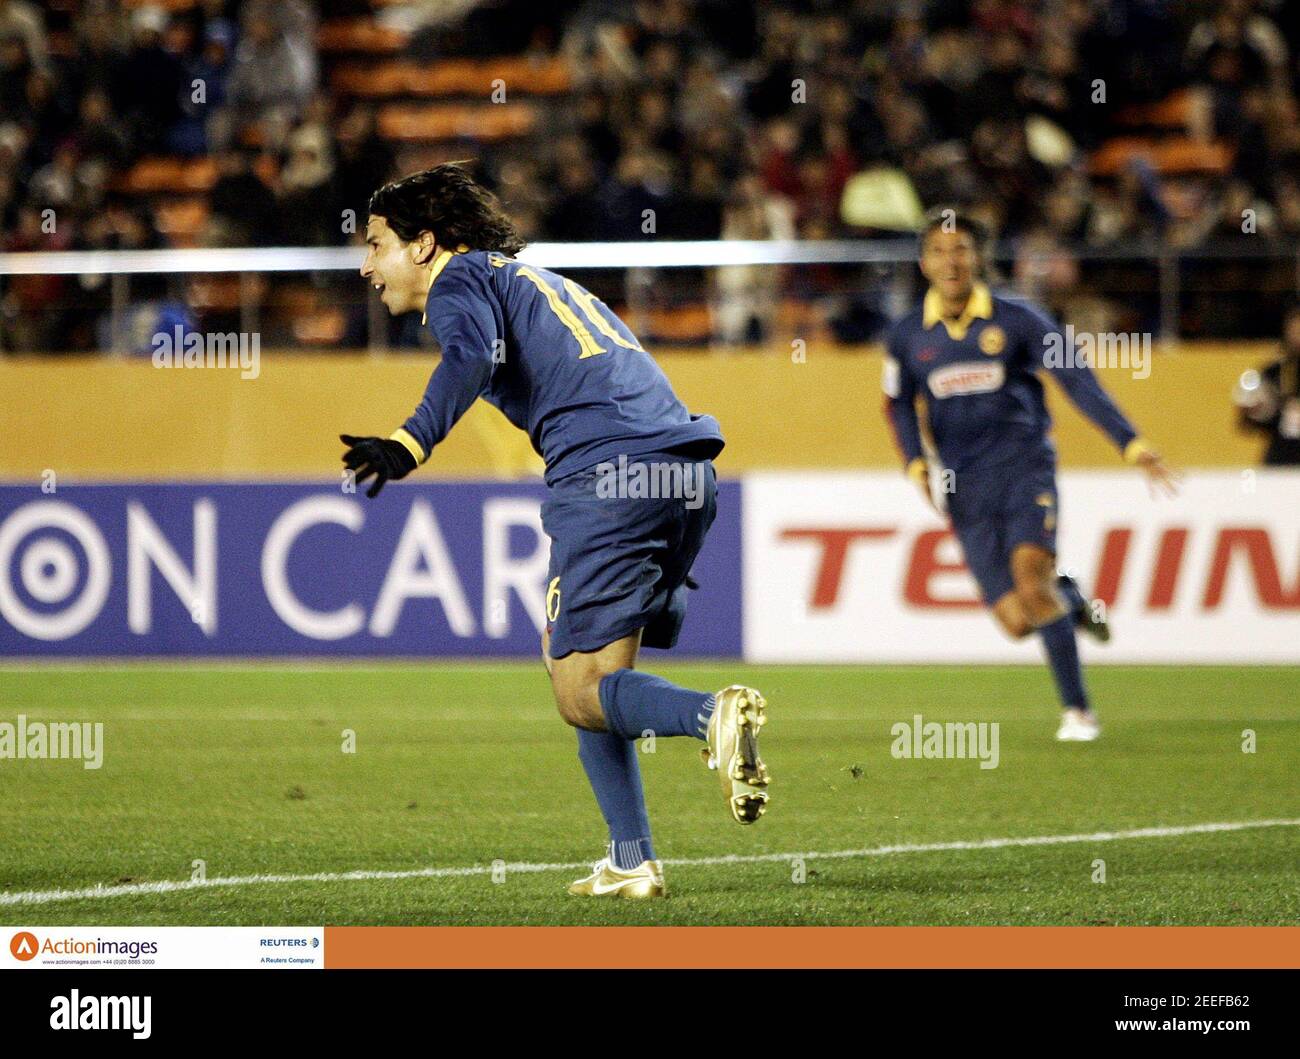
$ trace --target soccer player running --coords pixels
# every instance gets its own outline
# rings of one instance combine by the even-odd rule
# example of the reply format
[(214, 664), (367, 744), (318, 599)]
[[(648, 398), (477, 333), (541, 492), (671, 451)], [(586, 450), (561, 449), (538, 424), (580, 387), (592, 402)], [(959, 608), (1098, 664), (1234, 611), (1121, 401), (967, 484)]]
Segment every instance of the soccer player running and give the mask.
[[(665, 895), (664, 875), (653, 847), (634, 740), (650, 734), (700, 739), (704, 761), (718, 772), (729, 813), (738, 823), (751, 824), (766, 811), (768, 772), (758, 753), (757, 735), (765, 719), (765, 700), (756, 690), (735, 684), (716, 693), (690, 690), (635, 668), (639, 647), (672, 648), (684, 620), (690, 569), (716, 514), (716, 484), (712, 461), (725, 444), (713, 417), (689, 414), (652, 358), (610, 308), (570, 279), (514, 260), (523, 243), (498, 201), (453, 162), (386, 184), (371, 197), (362, 275), (371, 281), (391, 315), (421, 311), (442, 356), (413, 415), (387, 438), (342, 436), (345, 464), (374, 498), (387, 480), (403, 478), (423, 462), (480, 395), (528, 435), (546, 465), (542, 523), (551, 541), (542, 654), (561, 717), (577, 730), (579, 757), (609, 829), (608, 855), (568, 890), (576, 895), (645, 898)], [(677, 471), (684, 495), (652, 499), (610, 497), (596, 468), (620, 459)]]
[(1077, 628), (1104, 642), (1110, 638), (1103, 607), (1089, 603), (1074, 580), (1055, 571), (1057, 494), (1051, 424), (1038, 371), (1047, 366), (1073, 403), (1112, 440), (1126, 461), (1144, 470), (1152, 489), (1174, 494), (1177, 476), (1142, 439), (1087, 366), (1071, 355), (1046, 357), (1049, 348), (1065, 340), (1059, 328), (1035, 306), (994, 295), (982, 280), (983, 231), (978, 224), (950, 209), (931, 212), (921, 232), (919, 266), (930, 286), (922, 304), (897, 322), (890, 334), (883, 376), (886, 410), (909, 474), (935, 509), (934, 468), (924, 450), (915, 401), (924, 395), (929, 432), (943, 466), (952, 472), (952, 490), (940, 494), (985, 604), (1008, 635), (1019, 640), (1037, 631), (1043, 642), (1063, 707), (1057, 740), (1092, 741), (1101, 731), (1084, 686), (1076, 640)]

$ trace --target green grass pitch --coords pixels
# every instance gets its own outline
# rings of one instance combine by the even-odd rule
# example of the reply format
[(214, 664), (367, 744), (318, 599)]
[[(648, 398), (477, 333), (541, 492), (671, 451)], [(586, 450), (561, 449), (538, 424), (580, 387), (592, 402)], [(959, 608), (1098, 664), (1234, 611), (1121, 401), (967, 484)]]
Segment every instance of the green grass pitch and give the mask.
[[(1093, 668), (1088, 675), (1106, 731), (1098, 744), (1056, 744), (1052, 687), (1045, 669), (1001, 667), (763, 667), (734, 664), (669, 664), (652, 655), (645, 667), (702, 690), (742, 681), (762, 689), (771, 704), (761, 748), (774, 776), (770, 812), (752, 828), (733, 824), (692, 740), (662, 739), (642, 761), (658, 852), (668, 863), (669, 900), (645, 903), (570, 898), (563, 889), (578, 870), (489, 871), (494, 860), (528, 866), (593, 861), (602, 853), (603, 825), (578, 763), (574, 735), (557, 717), (540, 664), (33, 667), (0, 672), (0, 721), (103, 721), (104, 766), (95, 772), (74, 761), (0, 761), (0, 919), (6, 924), (701, 924), (1295, 924), (1300, 922), (1300, 827), (1289, 825), (1225, 832), (806, 859), (802, 882), (792, 854), (1300, 818), (1300, 668)], [(1000, 765), (983, 771), (975, 760), (899, 760), (891, 756), (891, 726), (918, 713), (928, 721), (999, 722)], [(200, 859), (208, 879), (480, 867), (474, 874), (261, 882), (17, 904), (9, 894), (188, 880)], [(723, 864), (690, 861), (766, 855), (772, 859)], [(344, 729), (355, 732), (355, 753), (343, 753)], [(1242, 752), (1245, 729), (1255, 732), (1255, 753)]]

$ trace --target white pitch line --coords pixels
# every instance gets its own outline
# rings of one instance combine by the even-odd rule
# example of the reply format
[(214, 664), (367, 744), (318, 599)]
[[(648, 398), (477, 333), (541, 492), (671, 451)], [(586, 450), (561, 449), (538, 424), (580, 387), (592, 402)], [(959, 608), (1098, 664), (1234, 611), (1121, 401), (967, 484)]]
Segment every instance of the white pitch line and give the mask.
[[(1273, 819), (1252, 821), (1223, 822), (1078, 834), (995, 838), (916, 844), (902, 844), (849, 850), (713, 856), (667, 860), (664, 865), (681, 867), (786, 862), (798, 859), (807, 860), (852, 859), (907, 854), (1109, 842), (1134, 839), (1174, 837), (1278, 827), (1300, 827), (1300, 819)], [(394, 870), (363, 870), (301, 874), (266, 874), (212, 878), (204, 880), (170, 880), (45, 891), (0, 892), (0, 906), (28, 905), (176, 892), (224, 887), (306, 883), (467, 877), (493, 874), (493, 866), (474, 866)], [(565, 871), (589, 868), (591, 861), (559, 863), (506, 863), (503, 870), (508, 874)]]

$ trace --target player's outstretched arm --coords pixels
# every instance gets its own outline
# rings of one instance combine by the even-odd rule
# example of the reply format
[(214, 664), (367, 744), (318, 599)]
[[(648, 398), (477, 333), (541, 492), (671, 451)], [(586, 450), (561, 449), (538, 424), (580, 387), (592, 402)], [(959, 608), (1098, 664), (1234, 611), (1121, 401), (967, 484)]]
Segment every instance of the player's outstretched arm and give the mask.
[[(1060, 385), (1074, 406), (1114, 442), (1127, 462), (1140, 468), (1146, 476), (1152, 495), (1176, 496), (1181, 473), (1168, 465), (1159, 454), (1142, 438), (1111, 396), (1101, 385), (1091, 367), (1073, 355), (1073, 350), (1067, 350), (1068, 355), (1054, 361), (1045, 357), (1043, 363)], [(1049, 335), (1056, 339), (1059, 347), (1064, 348), (1065, 337), (1058, 328), (1036, 312), (1033, 319), (1040, 329), (1041, 343), (1031, 343), (1031, 349), (1047, 350), (1051, 344), (1046, 340)]]
[(348, 447), (343, 457), (346, 468), (357, 472), (357, 483), (375, 478), (366, 496), (374, 498), (388, 480), (401, 479), (422, 464), (488, 385), (495, 364), (494, 355), (500, 339), (481, 281), (476, 283), (457, 273), (446, 273), (440, 281), (439, 298), (429, 309), (429, 327), (442, 348), (442, 359), (432, 373), (422, 401), (409, 419), (388, 438), (339, 436)]

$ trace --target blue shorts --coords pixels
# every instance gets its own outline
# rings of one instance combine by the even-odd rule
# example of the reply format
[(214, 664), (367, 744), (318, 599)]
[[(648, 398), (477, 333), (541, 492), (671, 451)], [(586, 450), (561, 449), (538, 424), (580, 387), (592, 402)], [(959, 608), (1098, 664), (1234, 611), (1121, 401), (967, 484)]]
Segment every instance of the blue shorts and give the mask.
[(642, 628), (642, 646), (667, 649), (675, 645), (685, 616), (688, 574), (716, 514), (716, 477), (711, 461), (665, 455), (636, 457), (628, 464), (677, 463), (694, 477), (688, 495), (658, 498), (611, 494), (611, 480), (594, 470), (570, 475), (552, 484), (541, 509), (543, 528), (551, 540), (546, 597), (546, 614), (550, 657), (559, 659), (574, 651), (593, 652)]
[(967, 566), (975, 577), (986, 605), (991, 606), (1014, 587), (1009, 562), (1016, 545), (1027, 543), (1041, 546), (1055, 556), (1058, 503), (1054, 464), (1034, 460), (1026, 467), (1014, 465), (994, 471), (957, 473), (954, 492), (949, 496), (949, 513), (953, 528), (961, 544)]

